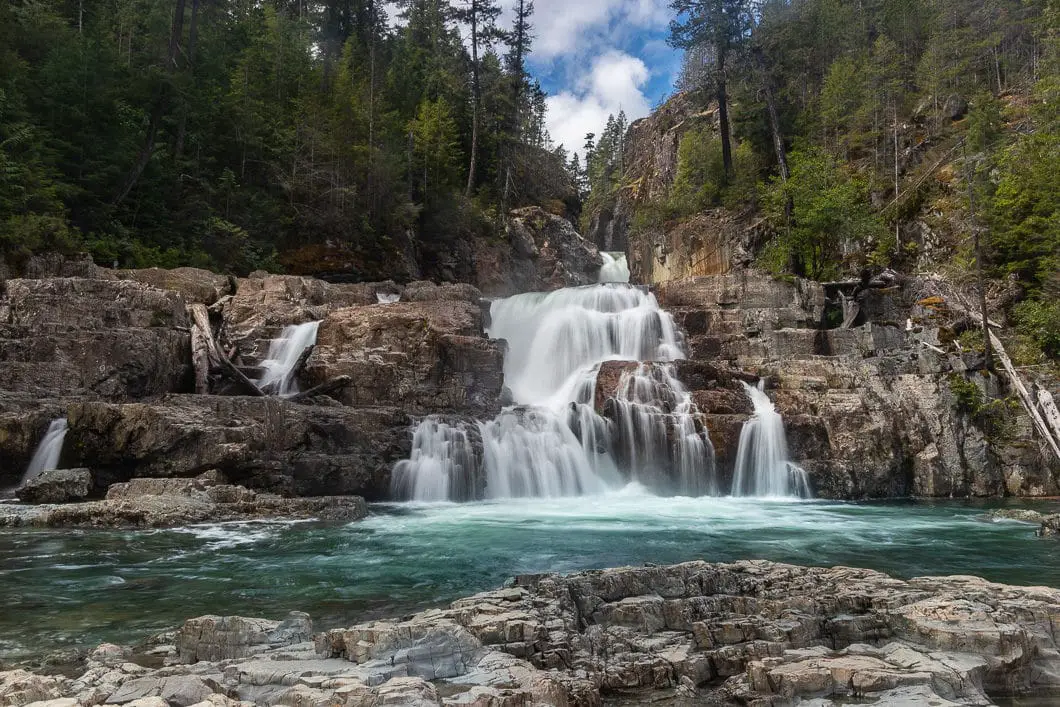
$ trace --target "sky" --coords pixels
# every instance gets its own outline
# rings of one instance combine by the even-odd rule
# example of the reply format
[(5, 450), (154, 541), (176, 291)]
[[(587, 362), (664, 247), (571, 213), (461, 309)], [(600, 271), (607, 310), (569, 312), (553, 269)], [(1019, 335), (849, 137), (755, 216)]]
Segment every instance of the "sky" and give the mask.
[[(668, 0), (534, 0), (535, 10), (532, 20), (534, 40), (528, 68), (548, 94), (547, 128), (554, 142), (581, 154), (586, 133), (600, 134), (609, 115), (624, 110), (629, 121), (645, 116), (671, 93), (680, 66), (680, 54), (666, 44), (671, 16)], [(510, 28), (515, 0), (498, 0), (504, 12), (498, 22)]]

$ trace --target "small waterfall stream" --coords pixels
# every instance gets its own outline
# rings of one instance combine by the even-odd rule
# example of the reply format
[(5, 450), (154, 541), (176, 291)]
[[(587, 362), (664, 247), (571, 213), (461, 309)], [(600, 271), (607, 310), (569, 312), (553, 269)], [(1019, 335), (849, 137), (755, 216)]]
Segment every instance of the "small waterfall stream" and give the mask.
[(316, 321), (285, 327), (279, 338), (271, 340), (266, 359), (260, 364), (265, 373), (257, 383), (260, 388), (268, 393), (282, 396), (299, 392), (294, 370), (300, 358), (307, 348), (315, 344), (320, 321)]
[(629, 283), (630, 279), (630, 273), (627, 261), (627, 255), (623, 252), (607, 252), (601, 251), (600, 253), (603, 263), (598, 276), (598, 283)]
[(753, 415), (745, 424), (740, 434), (732, 491), (733, 496), (759, 496), (808, 498), (812, 496), (806, 471), (788, 459), (788, 450), (782, 417), (764, 390), (764, 381), (760, 381), (757, 387), (743, 384), (753, 406)]
[(43, 472), (57, 469), (68, 428), (68, 422), (66, 418), (58, 418), (51, 422), (44, 436), (38, 445), (21, 480), (22, 485), (35, 478)]

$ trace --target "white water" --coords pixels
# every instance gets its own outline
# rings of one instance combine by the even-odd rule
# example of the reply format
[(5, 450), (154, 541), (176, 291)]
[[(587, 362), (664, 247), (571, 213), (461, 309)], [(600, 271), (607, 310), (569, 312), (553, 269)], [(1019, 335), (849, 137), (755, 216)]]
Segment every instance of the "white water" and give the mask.
[(699, 494), (715, 491), (713, 453), (701, 419), (686, 391), (667, 366), (641, 366), (622, 377), (612, 421), (598, 414), (594, 406), (597, 373), (603, 361), (669, 362), (684, 357), (674, 322), (649, 292), (623, 285), (601, 285), (514, 296), (492, 302), (489, 336), (508, 341), (504, 374), (516, 405), (477, 426), (483, 444), (481, 488), (462, 482), (459, 492), (453, 486), (455, 478), (471, 478), (464, 466), (453, 463), (453, 448), (466, 444), (466, 436), (454, 441), (453, 430), (428, 417), (414, 433), (412, 458), (395, 466), (391, 489), (395, 497), (423, 501), (596, 495), (623, 486), (631, 477), (661, 492)]
[(392, 304), (400, 301), (401, 297), (400, 293), (386, 293), (378, 292), (376, 295), (378, 304)]
[(294, 375), (294, 368), (304, 351), (315, 344), (320, 321), (306, 323), (285, 327), (280, 337), (271, 341), (266, 359), (260, 364), (264, 370), (263, 376), (257, 383), (260, 388), (276, 395), (286, 395), (299, 392)]
[(622, 252), (607, 252), (601, 251), (600, 253), (603, 263), (598, 276), (598, 283), (629, 283), (630, 279), (630, 272), (628, 266), (626, 253)]
[(808, 498), (812, 496), (806, 472), (800, 467), (788, 460), (788, 450), (782, 418), (764, 390), (764, 381), (760, 381), (757, 387), (743, 384), (753, 406), (753, 416), (744, 424), (739, 441), (732, 491), (733, 496), (756, 496)]
[(416, 429), (413, 439), (413, 451), (410, 459), (399, 462), (392, 471), (391, 489), (396, 496), (425, 502), (453, 500), (469, 500), (474, 497), (474, 477), (478, 464), (466, 427), (460, 424), (451, 424), (433, 416), (425, 419)]
[(614, 401), (613, 416), (616, 422), (616, 447), (625, 467), (631, 470), (633, 479), (654, 488), (666, 489), (687, 496), (715, 495), (718, 491), (714, 465), (714, 449), (706, 433), (706, 422), (694, 404), (691, 394), (673, 374), (672, 366), (664, 364), (643, 364), (622, 373)]
[(68, 429), (68, 423), (66, 418), (58, 418), (51, 422), (44, 437), (38, 445), (22, 478), (23, 484), (35, 478), (43, 472), (57, 469), (63, 445)]

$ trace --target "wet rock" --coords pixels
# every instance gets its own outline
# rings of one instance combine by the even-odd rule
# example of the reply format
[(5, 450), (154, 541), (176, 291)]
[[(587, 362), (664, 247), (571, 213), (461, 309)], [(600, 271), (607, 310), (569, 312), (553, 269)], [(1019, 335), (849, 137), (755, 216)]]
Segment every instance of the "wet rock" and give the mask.
[(992, 510), (989, 514), (991, 518), (998, 519), (1005, 519), (1037, 524), (1041, 523), (1044, 517), (1040, 512), (1028, 509), (1015, 509), (1005, 508)]
[(487, 296), (508, 296), (519, 293), (552, 290), (595, 283), (603, 261), (594, 245), (580, 236), (569, 221), (537, 207), (526, 207), (513, 210), (506, 228), (506, 242), (492, 243), (484, 240), (476, 244), (475, 263), (475, 282)]
[(197, 523), (284, 519), (314, 519), (342, 522), (351, 522), (365, 517), (367, 509), (363, 498), (356, 496), (327, 496), (307, 498), (286, 498), (273, 494), (259, 493), (244, 487), (193, 479), (134, 479), (130, 482), (112, 485), (105, 500), (89, 502), (31, 506), (0, 505), (0, 526), (69, 527), (174, 527)]
[(1041, 526), (1037, 532), (1038, 535), (1044, 537), (1060, 535), (1060, 514), (1052, 514), (1041, 519)]
[(402, 296), (403, 300), (409, 302), (458, 301), (473, 303), (478, 303), (482, 298), (482, 293), (475, 287), (466, 283), (448, 283), (438, 284), (427, 281), (417, 281), (408, 284), (404, 289)]
[[(400, 405), (414, 413), (482, 411), (487, 414), (496, 408), (503, 384), (503, 344), (489, 340), (483, 335), (481, 307), (466, 301), (434, 299), (427, 301), (401, 302), (384, 306), (346, 308), (332, 312), (320, 326), (315, 349), (306, 366), (307, 379), (312, 386), (345, 374), (353, 381), (336, 396), (346, 405)], [(413, 296), (420, 296), (424, 288), (413, 288)]]
[(220, 470), (229, 481), (260, 490), (300, 496), (359, 495), (377, 498), (386, 493), (392, 464), (408, 456), (411, 440), (409, 416), (398, 409), (377, 407), (356, 409), (299, 404), (276, 398), (180, 395), (154, 403), (117, 404), (86, 402), (70, 404), (67, 442), (76, 460), (90, 460), (97, 482), (103, 486), (137, 477), (190, 477), (212, 469)]
[(76, 469), (60, 469), (44, 471), (20, 486), (17, 492), (19, 499), (24, 502), (36, 504), (65, 503), (83, 500), (89, 496), (93, 489), (93, 479), (90, 469), (80, 468)]

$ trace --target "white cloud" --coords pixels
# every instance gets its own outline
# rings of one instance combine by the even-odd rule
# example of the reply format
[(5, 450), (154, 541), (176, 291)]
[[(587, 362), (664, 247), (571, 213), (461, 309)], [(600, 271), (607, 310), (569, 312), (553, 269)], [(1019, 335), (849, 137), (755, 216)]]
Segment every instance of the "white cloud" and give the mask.
[(548, 130), (555, 143), (564, 145), (568, 150), (582, 154), (585, 135), (590, 132), (598, 134), (604, 126), (608, 116), (624, 110), (630, 121), (648, 115), (651, 106), (642, 89), (650, 77), (649, 69), (641, 59), (612, 48), (593, 60), (590, 70), (571, 90), (563, 91), (546, 99), (548, 111), (546, 119)]

